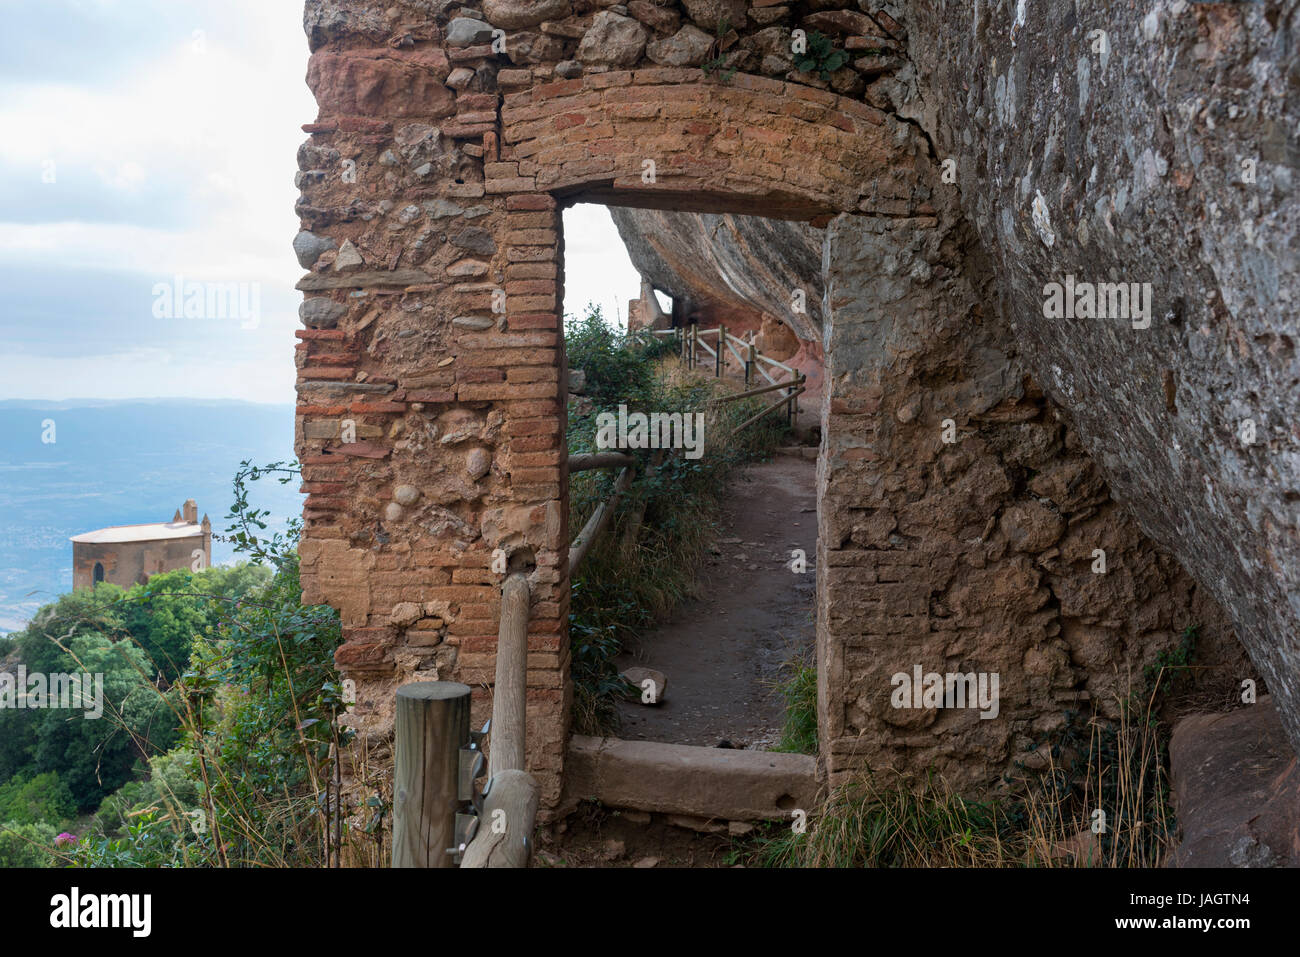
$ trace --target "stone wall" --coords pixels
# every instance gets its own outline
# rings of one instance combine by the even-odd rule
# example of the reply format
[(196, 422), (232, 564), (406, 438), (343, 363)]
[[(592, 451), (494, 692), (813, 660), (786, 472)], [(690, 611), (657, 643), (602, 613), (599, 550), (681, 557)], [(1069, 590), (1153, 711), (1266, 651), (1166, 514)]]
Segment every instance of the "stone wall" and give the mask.
[(138, 583), (144, 583), (152, 575), (175, 569), (191, 569), (195, 560), (193, 553), (196, 549), (204, 553), (203, 568), (210, 562), (210, 538), (197, 531), (193, 536), (153, 541), (98, 543), (73, 543), (73, 588), (92, 587), (95, 564), (102, 564), (104, 572), (103, 580), (127, 588)]
[[(335, 661), (358, 685), (353, 721), (372, 733), (390, 729), (393, 689), (404, 681), (439, 678), (491, 686), (500, 575), (491, 568), (496, 548), (534, 564), (529, 665), (529, 766), (542, 780), (544, 805), (558, 800), (568, 703), (566, 483), (564, 469), (563, 343), (558, 334), (562, 245), (559, 202), (583, 198), (665, 208), (728, 210), (760, 205), (772, 214), (811, 217), (864, 208), (895, 216), (926, 208), (927, 188), (916, 170), (915, 131), (868, 104), (802, 83), (738, 73), (725, 86), (699, 69), (707, 49), (669, 67), (655, 42), (681, 32), (655, 4), (632, 4), (650, 25), (594, 5), (490, 3), (481, 11), (450, 3), (344, 4), (312, 0), (305, 21), (312, 53), (307, 79), (321, 109), (298, 156), (302, 229), (294, 243), (303, 266), (297, 440), (307, 498), (301, 557), (305, 601), (332, 603), (342, 612), (345, 639)], [(493, 29), (477, 17), (493, 19), (505, 52), (492, 49)], [(480, 717), (491, 696), (475, 696)]]
[[(910, 27), (908, 69), (899, 72), (898, 107), (930, 132), (938, 158), (953, 160), (955, 189), (998, 278), (998, 294), (1028, 368), (1049, 395), (1072, 413), (1078, 434), (1143, 530), (1174, 553), (1228, 610), (1243, 643), (1268, 681), (1291, 742), (1300, 750), (1300, 361), (1296, 346), (1300, 333), (1300, 207), (1295, 196), (1300, 160), (1300, 21), (1297, 2), (1216, 3), (1047, 0), (907, 0), (894, 6)], [(1044, 316), (1044, 286), (1072, 274), (1079, 280), (1152, 283), (1151, 327), (1137, 330), (1122, 322)]]
[[(1042, 768), (1067, 710), (1112, 717), (1159, 652), (1175, 648), (1185, 628), (1200, 628), (1197, 663), (1207, 667), (1202, 679), (1230, 686), (1252, 674), (1221, 610), (1172, 557), (1138, 532), (1083, 449), (1070, 417), (1041, 393), (1027, 373), (1004, 320), (989, 305), (992, 281), (969, 227), (937, 228), (930, 222), (840, 217), (830, 227), (826, 244), (828, 395), (823, 407), (823, 449), (819, 463), (818, 620), (820, 733), (832, 782), (866, 762), (920, 776), (937, 769), (961, 787), (978, 790), (1019, 767)], [(978, 709), (895, 708), (893, 675), (997, 673), (1000, 695), (995, 718), (982, 718)]]
[[(1041, 763), (1040, 744), (1059, 728), (1067, 709), (1113, 716), (1129, 680), (1196, 625), (1201, 681), (1221, 691), (1254, 674), (1220, 608), (1169, 553), (1142, 536), (1082, 447), (1068, 415), (1033, 384), (1010, 329), (989, 303), (996, 301), (995, 281), (969, 228), (932, 221), (843, 217), (828, 230), (739, 216), (618, 210), (614, 215), (646, 275), (678, 294), (700, 283), (703, 297), (784, 314), (826, 344), (832, 401), (822, 410), (829, 428), (822, 473), (820, 555), (823, 731), (833, 777), (867, 760), (919, 772), (938, 766), (971, 785), (986, 778), (989, 768)], [(998, 672), (1004, 697), (998, 721), (960, 713), (893, 709), (890, 677), (918, 666), (937, 673)], [(825, 304), (800, 317), (780, 298), (791, 286), (815, 290)], [(1106, 554), (1106, 572), (1093, 572), (1097, 548)], [(810, 265), (805, 249), (815, 241), (819, 261)], [(951, 441), (944, 442), (944, 420), (951, 419)]]
[[(823, 416), (820, 642), (824, 764), (834, 775), (873, 759), (936, 767), (974, 786), (994, 781), (1023, 734), (1070, 693), (1105, 690), (1080, 673), (1136, 662), (1180, 627), (1175, 606), (1193, 590), (1179, 570), (1121, 528), (1092, 521), (1093, 495), (1067, 479), (1035, 491), (1031, 479), (1074, 467), (1087, 489), (1091, 468), (1051, 409), (1024, 381), (1016, 340), (1000, 317), (990, 273), (922, 129), (893, 110), (911, 68), (899, 57), (908, 34), (896, 17), (823, 3), (786, 6), (707, 0), (674, 3), (487, 0), (481, 7), (433, 0), (368, 4), (310, 0), (305, 23), (313, 52), (307, 77), (321, 109), (299, 154), (301, 307), (297, 441), (307, 496), (301, 553), (304, 600), (338, 606), (345, 634), (336, 662), (357, 684), (356, 724), (381, 736), (390, 729), (394, 687), (405, 681), (448, 677), (475, 685), (478, 718), (489, 708), (502, 561), (530, 570), (529, 765), (542, 783), (544, 808), (559, 801), (569, 703), (564, 353), (558, 311), (563, 295), (561, 206), (581, 199), (659, 209), (778, 216), (830, 227), (825, 249), (827, 393)], [(969, 726), (965, 716), (944, 715), (921, 745), (921, 729), (883, 712), (892, 660), (935, 666), (942, 660), (1005, 668), (1008, 719)], [(826, 32), (857, 57), (824, 78), (795, 70), (782, 51), (794, 26)], [(1113, 588), (1079, 577), (1077, 549), (1114, 538), (1124, 571)], [(935, 445), (944, 416), (964, 432), (952, 449)]]

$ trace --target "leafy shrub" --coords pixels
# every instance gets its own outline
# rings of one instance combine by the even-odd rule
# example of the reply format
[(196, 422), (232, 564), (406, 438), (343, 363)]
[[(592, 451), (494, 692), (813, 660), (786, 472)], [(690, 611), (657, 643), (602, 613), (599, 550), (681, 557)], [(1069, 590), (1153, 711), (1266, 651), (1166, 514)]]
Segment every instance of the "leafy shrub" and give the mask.
[(71, 792), (56, 772), (46, 772), (29, 778), (19, 775), (0, 787), (0, 820), (13, 824), (47, 823), (51, 825), (61, 825), (75, 816), (76, 806)]
[(848, 51), (835, 48), (831, 39), (818, 31), (808, 32), (806, 53), (794, 55), (794, 62), (797, 70), (806, 73), (815, 73), (824, 81), (829, 82), (831, 74), (845, 65), (849, 59)]
[(55, 856), (56, 829), (51, 825), (40, 822), (21, 823), (14, 821), (0, 822), (0, 869), (11, 868), (38, 868), (51, 866)]
[(244, 462), (236, 476), (229, 537), (237, 552), (264, 564), (264, 571), (205, 583), (212, 589), (193, 598), (217, 606), (208, 610), (217, 625), (194, 637), (187, 667), (171, 690), (181, 731), (181, 746), (150, 761), (150, 778), (103, 806), (94, 834), (77, 848), (76, 863), (89, 866), (151, 866), (168, 863), (225, 866), (276, 866), (338, 864), (343, 818), (337, 768), (339, 749), (350, 737), (336, 720), (345, 708), (332, 654), (342, 639), (337, 613), (327, 606), (303, 607), (296, 549), (300, 523), (267, 537), (268, 514), (250, 504), (248, 483), (270, 476), (287, 483), (298, 475), (295, 465), (282, 463), (261, 467)]
[(56, 708), (0, 710), (0, 779), (56, 771), (70, 790), (79, 811), (93, 810), (103, 798), (130, 779), (140, 757), (165, 750), (175, 739), (177, 723), (151, 679), (153, 669), (147, 656), (130, 638), (118, 606), (124, 591), (109, 584), (68, 594), (42, 609), (17, 639), (20, 658), (30, 672), (102, 674), (103, 715), (96, 720), (74, 712), (77, 720), (69, 720), (69, 711)]

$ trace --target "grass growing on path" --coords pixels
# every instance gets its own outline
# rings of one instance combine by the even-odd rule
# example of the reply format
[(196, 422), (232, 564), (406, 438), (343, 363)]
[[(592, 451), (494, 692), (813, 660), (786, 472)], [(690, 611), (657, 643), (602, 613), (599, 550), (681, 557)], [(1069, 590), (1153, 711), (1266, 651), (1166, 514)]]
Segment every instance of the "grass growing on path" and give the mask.
[(780, 742), (771, 750), (779, 752), (815, 755), (818, 751), (817, 696), (817, 674), (811, 652), (794, 653), (782, 666), (783, 679), (776, 686), (785, 703), (785, 716)]
[(1177, 828), (1170, 808), (1165, 733), (1153, 716), (1159, 687), (1132, 694), (1122, 704), (1116, 722), (1096, 717), (1068, 720), (1053, 747), (1047, 769), (1015, 780), (1008, 792), (983, 800), (968, 800), (956, 794), (943, 780), (931, 777), (918, 785), (893, 772), (864, 772), (837, 786), (820, 806), (809, 811), (802, 831), (790, 822), (771, 822), (735, 843), (727, 862), (772, 867), (1161, 867), (1176, 845)]

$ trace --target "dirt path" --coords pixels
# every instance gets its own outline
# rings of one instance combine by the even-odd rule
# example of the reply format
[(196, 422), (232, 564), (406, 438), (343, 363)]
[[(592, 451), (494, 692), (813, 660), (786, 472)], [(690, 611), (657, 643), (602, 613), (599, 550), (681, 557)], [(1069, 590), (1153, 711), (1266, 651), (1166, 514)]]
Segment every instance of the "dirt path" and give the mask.
[[(775, 688), (783, 661), (814, 644), (814, 569), (816, 533), (815, 461), (778, 455), (772, 462), (748, 466), (731, 481), (714, 550), (700, 573), (701, 598), (680, 605), (672, 619), (643, 637), (639, 646), (618, 659), (620, 669), (639, 664), (665, 673), (668, 687), (662, 704), (652, 707), (628, 701), (620, 704), (623, 725), (619, 737), (715, 747), (724, 739), (737, 748), (767, 749), (778, 741), (785, 707)], [(808, 571), (797, 575), (787, 566), (796, 547), (807, 555)]]

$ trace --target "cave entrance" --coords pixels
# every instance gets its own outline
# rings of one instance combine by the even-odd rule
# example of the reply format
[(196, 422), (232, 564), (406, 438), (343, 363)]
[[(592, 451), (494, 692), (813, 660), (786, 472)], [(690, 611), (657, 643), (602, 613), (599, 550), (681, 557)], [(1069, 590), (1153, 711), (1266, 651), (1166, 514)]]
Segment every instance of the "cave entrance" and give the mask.
[[(718, 397), (768, 388), (765, 394), (713, 406), (701, 455), (693, 465), (681, 451), (659, 456), (656, 478), (640, 471), (603, 546), (574, 574), (571, 622), (576, 659), (574, 732), (617, 736), (618, 740), (765, 753), (779, 747), (814, 755), (816, 748), (816, 620), (817, 465), (823, 374), (820, 342), (822, 230), (801, 222), (730, 212), (699, 212), (574, 203), (563, 212), (562, 264), (565, 321), (577, 349), (567, 357), (576, 390), (569, 397), (570, 453), (587, 439), (593, 414), (623, 401), (589, 355), (591, 312), (596, 309), (629, 348), (646, 356), (652, 384), (625, 398), (631, 410), (664, 403), (666, 413), (684, 389)], [(620, 638), (615, 669), (647, 692), (604, 707), (594, 701), (583, 654), (608, 633)], [(616, 470), (570, 474), (570, 536), (576, 536), (594, 501), (609, 495)], [(648, 558), (630, 556), (631, 538), (636, 533)], [(806, 390), (784, 404), (785, 381)], [(732, 430), (765, 409), (771, 411), (733, 436)], [(755, 258), (756, 248), (781, 250), (781, 257)], [(619, 613), (613, 606), (630, 600), (642, 606)]]

